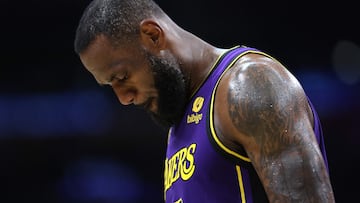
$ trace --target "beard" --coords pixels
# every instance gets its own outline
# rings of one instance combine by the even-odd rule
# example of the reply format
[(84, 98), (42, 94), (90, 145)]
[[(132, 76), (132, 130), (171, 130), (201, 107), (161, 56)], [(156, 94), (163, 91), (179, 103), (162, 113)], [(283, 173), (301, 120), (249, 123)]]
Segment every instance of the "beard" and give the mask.
[(177, 60), (171, 53), (167, 52), (165, 53), (164, 57), (158, 57), (147, 52), (146, 54), (150, 64), (150, 68), (153, 74), (155, 86), (158, 92), (157, 108), (157, 112), (149, 112), (152, 119), (159, 125), (165, 128), (168, 128), (180, 121), (183, 116), (188, 97), (189, 80), (185, 77), (180, 68), (180, 66)]

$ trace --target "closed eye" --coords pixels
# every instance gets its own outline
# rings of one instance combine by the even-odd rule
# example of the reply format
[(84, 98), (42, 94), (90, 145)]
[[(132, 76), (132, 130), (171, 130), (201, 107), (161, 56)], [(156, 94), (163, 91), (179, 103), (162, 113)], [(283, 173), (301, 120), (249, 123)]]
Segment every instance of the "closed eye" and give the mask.
[(110, 84), (108, 85), (112, 86), (117, 83), (122, 83), (124, 82), (129, 78), (128, 75), (127, 71), (123, 73), (113, 73), (109, 78), (107, 84)]
[(115, 77), (118, 82), (123, 82), (127, 80), (128, 79), (128, 75), (127, 72), (121, 76), (117, 76)]

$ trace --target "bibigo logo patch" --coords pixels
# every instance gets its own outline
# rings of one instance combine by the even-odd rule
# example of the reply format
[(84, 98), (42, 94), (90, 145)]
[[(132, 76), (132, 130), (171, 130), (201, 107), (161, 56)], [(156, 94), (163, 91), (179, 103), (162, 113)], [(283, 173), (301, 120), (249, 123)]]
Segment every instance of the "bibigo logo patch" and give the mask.
[(193, 123), (198, 124), (201, 120), (203, 116), (203, 114), (201, 113), (199, 113), (203, 106), (204, 100), (204, 98), (202, 97), (197, 97), (194, 102), (192, 108), (193, 113), (192, 114), (187, 116), (187, 122), (188, 124)]

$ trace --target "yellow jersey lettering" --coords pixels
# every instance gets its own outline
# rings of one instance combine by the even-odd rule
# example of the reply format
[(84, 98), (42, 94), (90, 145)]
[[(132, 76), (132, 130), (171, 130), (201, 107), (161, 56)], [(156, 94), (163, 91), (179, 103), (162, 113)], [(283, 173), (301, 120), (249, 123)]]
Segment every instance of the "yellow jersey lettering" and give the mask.
[(184, 155), (186, 152), (187, 151), (186, 148), (184, 148), (182, 149), (176, 153), (173, 160), (174, 164), (173, 170), (172, 172), (174, 175), (174, 177), (173, 177), (171, 182), (173, 183), (174, 182), (178, 179), (180, 175), (181, 165), (181, 160), (185, 159), (185, 156)]
[(169, 185), (169, 183), (168, 179), (169, 175), (168, 176), (169, 172), (168, 173), (169, 169), (168, 160), (166, 157), (165, 161), (164, 172), (164, 186), (167, 187), (165, 186)]
[(181, 197), (180, 199), (174, 202), (175, 203), (183, 203), (183, 201)]
[(187, 180), (190, 179), (195, 170), (194, 157), (193, 155), (195, 152), (196, 145), (194, 144), (193, 144), (189, 146), (187, 152), (187, 158), (186, 156), (187, 163), (185, 160), (182, 164), (181, 176), (183, 180)]
[(185, 181), (190, 179), (192, 176), (195, 170), (195, 161), (194, 156), (196, 149), (196, 144), (192, 144), (188, 147), (185, 147), (176, 152), (172, 157), (165, 159), (164, 180), (164, 188), (166, 192), (172, 185), (175, 182), (180, 178)]
[(187, 122), (188, 124), (193, 123), (198, 124), (202, 119), (203, 114), (193, 113), (195, 114), (188, 115), (187, 118)]

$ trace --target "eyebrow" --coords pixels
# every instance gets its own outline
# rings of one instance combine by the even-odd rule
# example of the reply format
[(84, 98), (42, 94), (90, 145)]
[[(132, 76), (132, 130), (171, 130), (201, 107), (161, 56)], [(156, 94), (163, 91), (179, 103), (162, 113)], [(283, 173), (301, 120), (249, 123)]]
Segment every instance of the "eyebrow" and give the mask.
[(114, 73), (110, 75), (111, 76), (107, 78), (104, 82), (100, 81), (97, 80), (97, 83), (101, 86), (111, 85), (112, 81), (116, 78), (116, 73)]
[(108, 77), (104, 83), (101, 83), (102, 86), (107, 85), (111, 85), (112, 81), (114, 81), (114, 79), (115, 79), (117, 74), (115, 73), (113, 73), (109, 76), (111, 77)]
[(115, 79), (117, 74), (116, 73), (112, 73), (109, 78), (108, 78), (106, 82), (110, 83)]
[[(117, 75), (117, 73), (113, 73), (103, 82), (98, 82), (100, 85), (101, 86), (109, 85), (113, 82)], [(113, 67), (118, 65), (124, 62), (121, 61), (117, 61), (109, 65), (109, 68), (113, 68)]]

